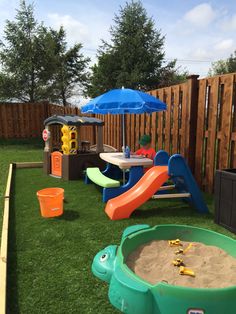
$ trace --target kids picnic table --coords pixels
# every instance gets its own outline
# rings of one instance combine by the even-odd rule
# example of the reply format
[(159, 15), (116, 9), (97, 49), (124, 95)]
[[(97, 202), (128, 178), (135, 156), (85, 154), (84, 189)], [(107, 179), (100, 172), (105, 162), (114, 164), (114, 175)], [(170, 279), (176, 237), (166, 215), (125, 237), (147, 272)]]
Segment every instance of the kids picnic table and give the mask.
[(124, 158), (122, 153), (100, 153), (100, 158), (108, 163), (107, 171), (102, 172), (104, 175), (108, 175), (111, 168), (115, 166), (124, 171), (129, 169), (128, 178), (127, 182), (120, 186), (119, 187), (105, 188), (103, 192), (103, 201), (106, 202), (110, 199), (115, 197), (127, 191), (138, 182), (143, 175), (144, 171), (144, 168), (153, 166), (153, 160), (142, 156), (137, 155), (133, 155), (129, 158)]
[(131, 155), (131, 157), (129, 158), (125, 158), (123, 157), (123, 153), (111, 152), (113, 153), (100, 153), (99, 157), (108, 163), (109, 163), (119, 167), (119, 168), (123, 170), (126, 169), (130, 169), (136, 167), (138, 167), (142, 169), (143, 171), (143, 167), (149, 167), (153, 165), (153, 161), (151, 159), (138, 155)]

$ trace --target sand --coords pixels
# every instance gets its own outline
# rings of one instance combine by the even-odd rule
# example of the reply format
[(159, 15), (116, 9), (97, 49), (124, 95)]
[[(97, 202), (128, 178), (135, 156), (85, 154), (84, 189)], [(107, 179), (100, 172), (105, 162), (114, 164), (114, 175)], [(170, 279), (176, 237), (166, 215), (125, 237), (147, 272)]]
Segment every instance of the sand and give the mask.
[[(207, 246), (202, 243), (194, 242), (190, 250), (184, 255), (176, 255), (175, 252), (179, 247), (170, 247), (167, 241), (163, 240), (159, 241), (155, 240), (139, 247), (127, 257), (126, 265), (137, 275), (149, 283), (154, 284), (163, 281), (172, 285), (176, 285), (199, 288), (221, 288), (236, 285), (236, 259), (228, 254), (220, 248), (213, 246)], [(179, 267), (173, 266), (172, 261), (177, 258), (181, 258), (184, 262), (186, 267), (194, 271), (196, 277), (192, 277), (184, 275), (179, 275)], [(182, 242), (185, 249), (188, 246), (190, 242)]]

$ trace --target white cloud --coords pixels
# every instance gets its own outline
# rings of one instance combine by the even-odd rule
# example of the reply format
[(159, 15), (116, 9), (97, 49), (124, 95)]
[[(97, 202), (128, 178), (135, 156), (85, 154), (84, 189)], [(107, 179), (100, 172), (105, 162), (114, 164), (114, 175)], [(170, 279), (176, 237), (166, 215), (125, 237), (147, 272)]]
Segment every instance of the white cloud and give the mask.
[(188, 57), (198, 60), (204, 60), (211, 59), (212, 55), (211, 51), (202, 47), (199, 47), (197, 48), (192, 51), (190, 56)]
[(185, 20), (190, 23), (198, 27), (205, 27), (209, 25), (215, 18), (216, 17), (216, 13), (210, 4), (206, 3), (203, 3), (196, 6), (185, 14), (184, 17)]
[[(205, 3), (200, 4), (181, 16), (173, 21), (168, 27), (166, 33), (166, 56), (169, 58), (178, 58), (178, 64), (188, 68), (190, 73), (196, 73), (205, 76), (208, 72), (211, 62), (221, 59), (226, 59), (234, 50), (236, 46), (236, 41), (234, 26), (236, 31), (236, 15), (230, 6), (225, 3), (216, 5), (216, 1), (214, 7), (209, 4), (205, 1)], [(166, 30), (166, 25), (163, 21), (161, 28)]]
[(216, 49), (214, 50), (223, 51), (229, 51), (229, 50), (231, 51), (234, 45), (234, 43), (233, 39), (229, 38), (230, 39), (225, 39), (215, 44), (214, 48)]
[(230, 17), (228, 16), (222, 24), (222, 29), (226, 31), (232, 31), (236, 30), (236, 14), (235, 14)]
[(69, 15), (60, 15), (56, 13), (51, 13), (53, 14), (48, 14), (48, 17), (51, 23), (54, 28), (59, 29), (62, 25), (65, 29), (68, 37), (69, 43), (74, 44), (72, 43), (78, 42), (82, 42), (87, 41), (89, 37), (88, 34), (88, 29), (86, 25), (75, 19), (71, 16)]
[[(96, 53), (97, 49), (101, 43), (101, 37), (105, 40), (109, 40), (109, 33), (108, 31), (111, 17), (108, 14), (109, 20), (108, 22), (107, 17), (103, 12), (97, 12), (95, 9), (95, 12), (89, 12), (89, 19), (86, 14), (80, 17), (80, 21), (72, 16), (73, 15), (67, 14), (51, 13), (47, 15), (47, 24), (58, 30), (62, 24), (66, 32), (67, 37), (67, 41), (71, 46), (76, 42), (82, 43), (83, 47), (83, 53), (91, 59), (91, 64), (96, 63)], [(87, 21), (94, 21), (92, 23)]]

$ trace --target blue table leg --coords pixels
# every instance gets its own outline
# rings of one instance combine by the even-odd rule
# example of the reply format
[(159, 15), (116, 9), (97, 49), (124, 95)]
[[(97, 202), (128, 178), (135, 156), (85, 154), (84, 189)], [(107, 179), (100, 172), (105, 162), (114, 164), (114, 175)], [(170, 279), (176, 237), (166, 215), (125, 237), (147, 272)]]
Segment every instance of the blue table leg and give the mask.
[(132, 187), (140, 180), (143, 175), (143, 167), (141, 166), (134, 166), (136, 167), (131, 167), (129, 172), (129, 176), (128, 180), (126, 184), (121, 186), (117, 188), (103, 188), (103, 202), (107, 202), (108, 200), (113, 198), (127, 191)]
[(106, 176), (112, 179), (118, 180), (122, 178), (122, 173), (121, 169), (117, 166), (113, 165), (109, 163), (107, 163), (107, 167), (106, 168), (102, 173)]

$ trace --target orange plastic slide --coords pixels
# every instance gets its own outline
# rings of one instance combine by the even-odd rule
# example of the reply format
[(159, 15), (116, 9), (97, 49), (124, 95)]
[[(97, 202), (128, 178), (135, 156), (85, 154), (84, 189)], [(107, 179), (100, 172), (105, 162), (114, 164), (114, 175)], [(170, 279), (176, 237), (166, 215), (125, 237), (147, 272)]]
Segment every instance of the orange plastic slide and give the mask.
[(142, 178), (128, 191), (108, 201), (106, 206), (105, 211), (111, 220), (117, 220), (122, 219), (129, 218), (133, 211), (144, 203), (155, 194), (158, 189), (169, 179), (168, 172), (168, 166), (154, 166), (144, 174)]

